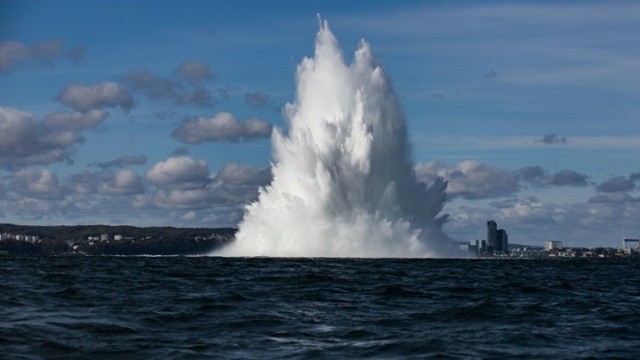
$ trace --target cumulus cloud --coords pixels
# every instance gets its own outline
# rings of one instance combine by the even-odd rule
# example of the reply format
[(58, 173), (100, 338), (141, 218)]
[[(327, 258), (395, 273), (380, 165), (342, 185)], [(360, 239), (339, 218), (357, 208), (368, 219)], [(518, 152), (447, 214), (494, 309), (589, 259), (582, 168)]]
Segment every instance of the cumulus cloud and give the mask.
[(565, 169), (549, 175), (541, 166), (522, 167), (518, 172), (518, 173), (522, 180), (536, 186), (562, 186), (583, 187), (588, 185), (588, 176), (572, 170)]
[(90, 127), (94, 127), (106, 118), (106, 113), (99, 111), (94, 111), (86, 113), (58, 113), (50, 115), (43, 121), (38, 121), (32, 114), (8, 107), (0, 107), (0, 167), (10, 168), (29, 165), (38, 165), (49, 164), (63, 160), (70, 161), (70, 154), (75, 144), (82, 142), (84, 138), (79, 134), (80, 131)]
[[(188, 174), (200, 172), (199, 176), (189, 178), (185, 175), (180, 179), (176, 176), (169, 178), (162, 177), (154, 178), (155, 174), (161, 171), (148, 171), (147, 179), (155, 183), (158, 189), (148, 195), (141, 195), (135, 198), (134, 206), (141, 208), (153, 208), (179, 210), (214, 209), (219, 208), (238, 208), (251, 201), (255, 200), (258, 195), (258, 188), (267, 184), (271, 181), (270, 168), (256, 168), (251, 166), (232, 163), (226, 165), (213, 178), (205, 177), (203, 165), (196, 160), (190, 158), (178, 160), (170, 158), (163, 162), (165, 168), (177, 169), (182, 167), (180, 171), (172, 170), (173, 173)], [(178, 161), (185, 164), (178, 165)], [(192, 178), (196, 178), (195, 182)]]
[(628, 179), (623, 176), (619, 176), (617, 177), (613, 177), (601, 183), (596, 186), (596, 190), (599, 192), (611, 193), (614, 192), (624, 192), (632, 190), (635, 188), (635, 184), (633, 180)]
[(214, 79), (215, 75), (208, 65), (202, 62), (183, 62), (176, 71), (180, 76), (190, 83), (195, 85), (200, 83), (204, 81), (209, 81)]
[(67, 58), (74, 62), (80, 61), (84, 56), (84, 48), (75, 48), (65, 52), (62, 48), (62, 42), (53, 39), (52, 41), (42, 42), (31, 45), (27, 45), (16, 41), (10, 41), (0, 42), (0, 71), (9, 72), (26, 66), (31, 64), (40, 66), (49, 65), (61, 58)]
[(111, 173), (112, 177), (106, 181), (101, 182), (98, 187), (98, 191), (100, 194), (111, 195), (125, 195), (138, 194), (143, 192), (143, 186), (141, 178), (133, 171), (129, 169), (122, 169), (115, 172)]
[(636, 172), (638, 173), (633, 173), (629, 176), (629, 180), (636, 182), (636, 181), (640, 181), (640, 172)]
[(22, 220), (27, 221), (34, 221), (41, 220), (46, 218), (51, 219), (55, 217), (61, 217), (68, 220), (69, 219), (69, 215), (77, 211), (73, 203), (65, 200), (33, 199), (35, 198), (22, 197), (23, 198), (0, 202), (0, 211), (4, 211), (18, 217)]
[(75, 194), (80, 196), (85, 195), (93, 195), (97, 194), (104, 195), (134, 195), (144, 192), (144, 185), (140, 176), (130, 169), (121, 169), (116, 171), (106, 170), (95, 172), (86, 171), (71, 177), (71, 182)]
[(587, 181), (588, 177), (587, 175), (578, 173), (578, 172), (571, 170), (565, 169), (558, 172), (552, 174), (548, 183), (549, 185), (564, 186), (583, 187), (588, 185)]
[(451, 197), (459, 196), (468, 199), (474, 199), (493, 198), (511, 195), (519, 190), (519, 180), (517, 175), (511, 172), (499, 169), (489, 165), (480, 163), (472, 160), (466, 160), (454, 166), (450, 167), (441, 162), (430, 162), (417, 164), (414, 168), (419, 179), (429, 185), (435, 182), (438, 177), (444, 178), (448, 183), (446, 191), (447, 195)]
[(96, 127), (104, 121), (108, 115), (108, 112), (101, 110), (92, 110), (85, 112), (58, 112), (46, 115), (44, 121), (44, 128), (55, 131), (63, 131), (76, 132)]
[(146, 164), (147, 160), (147, 155), (134, 156), (136, 155), (123, 155), (113, 160), (100, 163), (96, 165), (104, 169), (118, 167), (122, 167), (128, 165), (142, 165)]
[(176, 157), (171, 157), (154, 165), (151, 169), (146, 172), (144, 177), (159, 188), (166, 189), (199, 189), (203, 188), (210, 182), (209, 171), (206, 163), (202, 160), (197, 160), (187, 156), (180, 156)]
[(566, 144), (568, 141), (567, 137), (561, 137), (551, 133), (549, 133), (544, 135), (540, 138), (535, 140), (537, 143), (541, 143), (549, 145), (560, 144)]
[(513, 201), (512, 205), (501, 208), (496, 217), (499, 220), (512, 223), (520, 221), (525, 221), (529, 224), (536, 224), (538, 225), (554, 223), (558, 223), (561, 219), (557, 216), (562, 214), (561, 213), (557, 213), (543, 204), (536, 197), (529, 197)]
[(236, 141), (270, 137), (272, 125), (264, 120), (256, 119), (252, 119), (244, 121), (238, 121), (231, 113), (221, 112), (210, 118), (201, 118), (187, 119), (182, 122), (179, 127), (172, 131), (172, 136), (178, 140), (190, 144), (196, 144), (204, 142), (229, 141)]
[(134, 104), (133, 98), (128, 90), (123, 86), (117, 83), (109, 81), (105, 81), (94, 85), (72, 84), (66, 86), (59, 94), (56, 98), (61, 103), (79, 111), (84, 111), (106, 107), (120, 107), (126, 111), (130, 110)]
[(21, 196), (33, 199), (48, 200), (61, 200), (70, 192), (70, 188), (60, 182), (56, 174), (47, 169), (26, 168), (18, 171), (14, 174), (10, 189)]
[(70, 155), (74, 149), (73, 145), (84, 142), (84, 137), (79, 134), (83, 131), (99, 126), (109, 115), (105, 110), (90, 110), (83, 112), (74, 111), (66, 112), (58, 112), (46, 115), (43, 121), (39, 121), (30, 113), (7, 107), (0, 107), (0, 167), (10, 168), (31, 165), (43, 165), (65, 160), (71, 162)]
[(176, 71), (187, 80), (186, 82), (175, 79), (167, 79), (157, 76), (146, 70), (137, 70), (131, 71), (124, 76), (124, 83), (129, 86), (135, 91), (138, 91), (151, 100), (160, 101), (170, 101), (177, 105), (183, 106), (190, 105), (209, 107), (215, 105), (216, 100), (211, 92), (200, 84), (203, 69), (193, 63), (183, 68), (182, 66)]
[(250, 93), (246, 93), (245, 96), (245, 104), (246, 104), (254, 108), (261, 108), (267, 106), (270, 100), (268, 95), (264, 93), (260, 92), (254, 92)]

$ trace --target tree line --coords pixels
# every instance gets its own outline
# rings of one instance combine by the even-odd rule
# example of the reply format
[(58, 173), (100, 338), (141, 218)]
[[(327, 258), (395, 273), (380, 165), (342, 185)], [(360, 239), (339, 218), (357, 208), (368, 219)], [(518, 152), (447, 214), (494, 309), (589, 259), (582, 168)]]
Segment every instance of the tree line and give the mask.
[[(0, 254), (13, 255), (47, 255), (70, 254), (101, 255), (137, 255), (141, 254), (158, 255), (183, 255), (207, 253), (233, 239), (237, 230), (233, 228), (187, 228), (165, 227), (148, 227), (93, 225), (61, 226), (40, 226), (5, 224), (0, 224), (0, 234), (24, 235), (39, 238), (36, 242), (21, 241), (17, 239), (3, 239), (0, 243)], [(108, 235), (108, 241), (97, 240), (104, 234)], [(116, 241), (115, 235), (120, 235)]]

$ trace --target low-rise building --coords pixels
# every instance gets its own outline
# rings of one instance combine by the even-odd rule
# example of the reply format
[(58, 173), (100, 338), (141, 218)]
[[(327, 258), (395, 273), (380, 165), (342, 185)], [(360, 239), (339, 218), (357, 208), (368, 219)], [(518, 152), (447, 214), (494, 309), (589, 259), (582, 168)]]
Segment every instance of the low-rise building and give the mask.
[(554, 250), (558, 250), (563, 248), (563, 244), (562, 241), (545, 241), (544, 248), (548, 251)]

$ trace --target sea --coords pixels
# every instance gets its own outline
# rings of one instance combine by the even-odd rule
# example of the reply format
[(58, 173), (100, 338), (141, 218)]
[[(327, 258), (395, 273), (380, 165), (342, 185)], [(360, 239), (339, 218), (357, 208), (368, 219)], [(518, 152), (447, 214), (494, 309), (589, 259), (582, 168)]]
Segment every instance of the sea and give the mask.
[(640, 359), (640, 261), (636, 260), (397, 259), (260, 258), (104, 256), (8, 257), (0, 257), (0, 358), (13, 359), (305, 359), (309, 358), (440, 359), (573, 359)]

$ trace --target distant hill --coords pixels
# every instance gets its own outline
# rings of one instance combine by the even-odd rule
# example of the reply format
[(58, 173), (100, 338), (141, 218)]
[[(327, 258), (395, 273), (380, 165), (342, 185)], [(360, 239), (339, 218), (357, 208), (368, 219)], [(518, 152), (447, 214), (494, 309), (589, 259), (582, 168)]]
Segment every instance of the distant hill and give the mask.
[(93, 225), (63, 226), (40, 226), (5, 224), (0, 224), (0, 253), (5, 253), (9, 255), (37, 254), (76, 254), (99, 255), (109, 254), (126, 255), (144, 254), (159, 255), (178, 255), (207, 253), (229, 241), (233, 240), (237, 229), (231, 228), (187, 228), (165, 227), (148, 227)]

